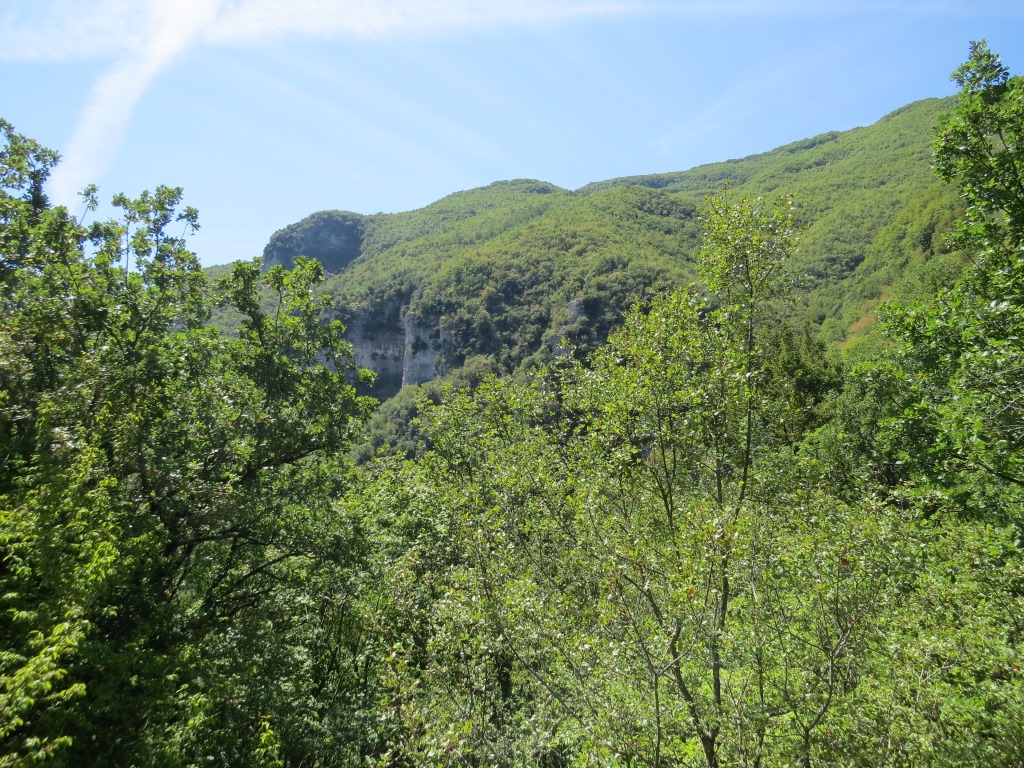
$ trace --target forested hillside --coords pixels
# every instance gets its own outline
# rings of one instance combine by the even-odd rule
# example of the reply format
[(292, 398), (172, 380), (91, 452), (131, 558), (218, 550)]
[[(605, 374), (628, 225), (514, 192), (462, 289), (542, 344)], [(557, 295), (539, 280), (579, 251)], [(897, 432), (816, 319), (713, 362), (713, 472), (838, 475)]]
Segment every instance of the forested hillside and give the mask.
[(961, 266), (943, 243), (959, 213), (956, 195), (937, 180), (930, 166), (934, 127), (952, 102), (932, 99), (912, 104), (865, 128), (826, 134), (759, 155), (677, 173), (612, 180), (571, 192), (540, 181), (520, 180), (457, 193), (418, 211), (370, 216), (325, 210), (276, 233), (266, 248), (265, 262), (289, 264), (298, 253), (319, 259), (332, 276), (326, 284), (350, 329), (359, 362), (381, 374), (375, 394), (387, 399), (403, 384), (417, 384), (465, 366), (507, 374), (523, 365), (550, 362), (564, 338), (583, 354), (601, 345), (632, 303), (696, 279), (695, 255), (699, 242), (698, 205), (725, 184), (743, 195), (792, 194), (802, 235), (791, 267), (798, 279), (781, 309), (797, 326), (807, 321), (821, 338), (833, 345), (861, 335), (874, 321), (874, 308), (899, 287), (908, 268), (912, 284), (942, 284)]
[[(538, 182), (506, 182), (389, 218), (326, 213), (274, 239), (267, 253), (278, 264), (239, 263), (213, 280), (175, 233), (198, 223), (174, 187), (116, 199), (119, 219), (86, 223), (48, 202), (45, 185), (58, 156), (0, 123), (0, 766), (450, 766), (873, 766), (1024, 766), (1024, 87), (981, 42), (953, 76), (961, 90), (955, 101), (914, 105), (874, 126), (708, 169), (566, 192)], [(437, 342), (475, 386), (435, 388), (416, 401), (412, 451), (382, 449), (357, 466), (349, 454), (376, 401), (356, 394), (370, 374), (358, 371), (339, 314), (368, 329), (365, 310), (388, 305), (416, 340), (440, 317)], [(893, 154), (884, 181), (850, 157), (886, 124), (893, 152), (930, 109), (933, 152), (902, 168)], [(840, 350), (855, 313), (892, 294), (879, 310), (878, 341)], [(864, 292), (825, 314), (820, 334), (803, 324), (852, 284)], [(857, 194), (843, 194), (828, 175), (847, 162), (861, 173)], [(792, 188), (775, 180), (785, 156), (797, 167)]]

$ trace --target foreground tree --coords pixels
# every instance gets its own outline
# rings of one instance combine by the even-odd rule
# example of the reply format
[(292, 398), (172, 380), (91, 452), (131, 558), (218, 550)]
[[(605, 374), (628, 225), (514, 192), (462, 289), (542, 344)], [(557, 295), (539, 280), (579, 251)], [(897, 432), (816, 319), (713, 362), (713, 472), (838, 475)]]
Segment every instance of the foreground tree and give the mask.
[[(185, 755), (209, 755), (222, 764), (251, 764), (263, 716), (287, 719), (294, 704), (272, 686), (241, 684), (232, 668), (260, 634), (293, 627), (298, 618), (270, 610), (277, 596), (294, 591), (314, 562), (329, 558), (333, 513), (328, 500), (340, 487), (336, 456), (347, 446), (364, 405), (353, 393), (349, 353), (340, 324), (322, 321), (324, 302), (314, 291), (323, 274), (312, 260), (261, 277), (258, 264), (242, 265), (221, 285), (211, 285), (181, 238), (167, 233), (172, 225), (195, 228), (195, 211), (180, 208), (181, 190), (161, 187), (134, 200), (116, 197), (123, 218), (84, 230), (63, 208), (50, 208), (43, 192), (46, 175), (57, 158), (5, 125), (0, 223), (2, 437), (5, 462), (0, 482), (5, 613), (2, 671), (8, 704), (0, 732), (5, 762), (13, 764), (52, 752), (74, 765), (174, 764)], [(262, 655), (250, 661), (286, 678), (295, 671), (292, 650), (262, 643)], [(212, 307), (221, 300), (242, 314), (241, 331), (229, 338), (207, 325)]]
[(448, 565), (434, 575), (435, 599), (425, 604), (427, 636), (398, 642), (406, 650), (401, 694), (405, 740), (399, 754), (504, 764), (767, 765), (786, 761), (808, 765), (834, 753), (829, 733), (856, 704), (856, 681), (882, 652), (881, 622), (909, 577), (901, 558), (912, 538), (900, 513), (876, 503), (849, 505), (829, 495), (814, 468), (789, 451), (811, 422), (798, 408), (817, 387), (793, 385), (798, 378), (828, 380), (827, 366), (786, 352), (777, 325), (768, 321), (772, 301), (782, 294), (793, 232), (789, 201), (737, 200), (722, 195), (708, 201), (700, 263), (707, 293), (688, 288), (632, 311), (625, 326), (586, 366), (566, 362), (527, 387), (498, 381), (424, 412), (434, 449), (420, 464), (414, 483), (430, 485), (431, 514), (450, 534)]
[(891, 318), (897, 331), (907, 343), (907, 355), (924, 376), (923, 413), (937, 422), (939, 439), (932, 459), (958, 477), (963, 470), (977, 472), (998, 485), (1014, 488), (1017, 500), (1024, 483), (1024, 301), (1024, 85), (1022, 76), (1013, 77), (983, 42), (971, 44), (971, 58), (952, 75), (961, 88), (955, 110), (939, 132), (935, 146), (936, 167), (941, 177), (957, 185), (968, 207), (956, 237), (957, 245), (970, 255), (973, 263), (954, 288), (942, 292), (936, 301), (905, 308)]
[[(636, 759), (654, 766), (699, 757), (703, 765), (792, 763), (808, 765), (828, 752), (827, 730), (854, 690), (851, 683), (878, 650), (877, 628), (905, 576), (895, 557), (907, 544), (907, 531), (899, 516), (877, 505), (844, 505), (820, 483), (816, 471), (788, 449), (808, 422), (786, 398), (795, 389), (775, 364), (778, 351), (765, 343), (778, 335), (767, 320), (774, 301), (786, 292), (785, 260), (792, 248), (793, 228), (788, 201), (710, 199), (704, 211), (705, 236), (698, 263), (707, 295), (685, 290), (654, 304), (646, 314), (634, 313), (625, 327), (595, 359), (592, 372), (581, 371), (566, 403), (591, 415), (580, 472), (611, 454), (600, 476), (591, 478), (589, 546), (595, 558), (607, 564), (606, 640), (629, 668), (637, 706), (635, 722), (652, 724)], [(821, 365), (789, 374), (795, 380)]]
[(775, 766), (779, 765), (970, 765), (974, 761), (1010, 766), (1019, 761), (1022, 692), (1018, 643), (1022, 574), (1016, 530), (935, 512), (937, 487), (910, 481), (923, 465), (906, 457), (916, 436), (937, 434), (935, 417), (902, 434), (903, 423), (920, 412), (921, 378), (892, 361), (858, 372), (828, 410), (819, 409), (837, 379), (830, 367), (770, 321), (772, 302), (783, 290), (791, 232), (788, 205), (718, 197), (708, 202), (701, 266), (706, 291), (682, 290), (632, 311), (626, 324), (585, 366), (566, 360), (527, 385), (498, 380), (421, 411), (433, 449), (420, 462), (381, 465), (373, 494), (385, 506), (373, 514), (388, 545), (389, 587), (376, 603), (389, 650), (378, 681), (386, 693), (391, 764)]

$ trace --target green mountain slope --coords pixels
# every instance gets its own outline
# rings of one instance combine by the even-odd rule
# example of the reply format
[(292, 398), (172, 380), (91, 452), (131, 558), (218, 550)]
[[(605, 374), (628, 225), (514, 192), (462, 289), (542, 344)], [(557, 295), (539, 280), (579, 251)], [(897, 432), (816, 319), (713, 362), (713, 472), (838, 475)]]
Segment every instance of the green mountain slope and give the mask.
[(781, 192), (795, 196), (804, 230), (796, 263), (802, 277), (807, 303), (806, 316), (824, 327), (825, 336), (834, 343), (843, 339), (850, 326), (860, 319), (866, 306), (885, 295), (911, 260), (943, 251), (942, 234), (948, 231), (956, 217), (956, 193), (937, 182), (931, 167), (931, 147), (936, 126), (952, 107), (952, 99), (929, 99), (908, 105), (882, 118), (872, 126), (827, 133), (746, 158), (702, 166), (686, 172), (619, 178), (586, 186), (581, 193), (621, 185), (640, 185), (667, 190), (695, 203), (726, 182), (746, 194), (762, 195)]
[(268, 263), (289, 263), (298, 253), (317, 257), (333, 275), (327, 285), (348, 325), (359, 363), (380, 371), (379, 395), (388, 396), (404, 384), (421, 382), (474, 361), (475, 367), (504, 372), (557, 355), (563, 338), (586, 350), (602, 342), (630, 304), (662, 289), (695, 279), (691, 257), (700, 237), (696, 211), (705, 196), (727, 184), (742, 195), (793, 194), (803, 232), (796, 264), (798, 288), (791, 306), (782, 310), (795, 322), (810, 321), (830, 343), (840, 343), (869, 327), (874, 307), (894, 290), (913, 291), (918, 283), (939, 280), (956, 267), (956, 257), (944, 253), (942, 236), (955, 219), (957, 199), (936, 180), (929, 163), (935, 127), (952, 105), (948, 100), (931, 99), (908, 105), (868, 127), (824, 134), (765, 153), (681, 172), (608, 180), (569, 191), (538, 180), (513, 180), (454, 194), (416, 211), (365, 216), (347, 212), (319, 212), (273, 235), (264, 254)]

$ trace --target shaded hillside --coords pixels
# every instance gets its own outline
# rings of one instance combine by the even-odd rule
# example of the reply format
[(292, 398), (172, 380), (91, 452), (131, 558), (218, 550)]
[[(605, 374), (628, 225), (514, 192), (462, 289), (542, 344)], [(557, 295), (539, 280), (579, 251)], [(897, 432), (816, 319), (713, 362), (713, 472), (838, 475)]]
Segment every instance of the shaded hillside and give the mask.
[[(871, 325), (873, 308), (897, 286), (938, 279), (957, 266), (948, 255), (934, 273), (923, 267), (944, 251), (943, 236), (955, 220), (956, 198), (935, 179), (929, 162), (935, 127), (952, 102), (933, 99), (910, 104), (868, 127), (824, 134), (743, 159), (707, 165), (683, 172), (622, 178), (591, 184), (573, 192), (540, 181), (513, 180), (454, 194), (417, 211), (363, 216), (345, 212), (319, 212), (275, 234), (264, 253), (267, 263), (288, 263), (299, 253), (316, 256), (334, 276), (328, 283), (341, 316), (348, 322), (358, 362), (382, 374), (378, 394), (388, 396), (404, 384), (423, 382), (475, 359), (475, 367), (508, 373), (529, 361), (541, 361), (558, 353), (563, 337), (585, 351), (601, 343), (631, 303), (695, 278), (691, 261), (700, 233), (695, 211), (705, 196), (727, 183), (741, 195), (794, 194), (803, 234), (795, 263), (799, 286), (792, 305), (784, 310), (794, 322), (811, 321), (829, 343), (840, 343)], [(909, 266), (914, 276), (910, 283), (902, 277)]]
[(278, 264), (291, 266), (295, 255), (302, 254), (319, 260), (327, 271), (336, 273), (344, 269), (352, 261), (361, 255), (363, 248), (363, 238), (367, 217), (360, 214), (335, 211), (321, 211), (305, 218), (299, 224), (290, 226), (275, 233), (264, 250), (264, 264), (269, 267)]

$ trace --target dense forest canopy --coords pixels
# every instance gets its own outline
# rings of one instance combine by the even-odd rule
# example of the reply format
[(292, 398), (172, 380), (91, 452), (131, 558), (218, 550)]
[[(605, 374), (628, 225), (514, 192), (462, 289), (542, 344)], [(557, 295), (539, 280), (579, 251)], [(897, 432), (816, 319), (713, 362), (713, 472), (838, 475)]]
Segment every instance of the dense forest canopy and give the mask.
[[(508, 212), (585, 228), (585, 211), (630, 200), (652, 249), (682, 232), (695, 242), (690, 285), (663, 290), (639, 274), (636, 304), (608, 314), (606, 344), (566, 333), (556, 352), (515, 376), (472, 375), (469, 387), (436, 387), (419, 398), (408, 450), (370, 452), (357, 467), (349, 453), (374, 403), (356, 392), (369, 376), (357, 370), (319, 260), (238, 264), (216, 281), (204, 272), (182, 238), (198, 221), (174, 187), (116, 199), (117, 220), (88, 223), (49, 203), (45, 184), (58, 156), (0, 123), (0, 766), (455, 766), (1018, 766), (1024, 763), (1024, 509), (1024, 148), (1024, 84), (981, 42), (954, 76), (961, 92), (935, 131), (934, 167), (949, 190), (922, 193), (898, 227), (931, 247), (949, 195), (959, 195), (963, 212), (931, 278), (926, 270), (882, 310), (883, 339), (844, 353), (790, 311), (794, 280), (807, 273), (795, 246), (805, 221), (787, 190), (722, 189), (687, 207), (656, 186), (614, 185), (580, 196), (522, 181), (491, 190), (506, 201), (481, 220), (449, 199), (450, 229), (431, 235), (441, 250), (472, 234), (458, 222), (510, 232)], [(462, 262), (419, 296), (420, 311), (491, 279)], [(504, 299), (496, 293), (465, 316), (481, 323)], [(374, 227), (348, 218), (346, 229), (362, 243)], [(528, 235), (520, 230), (500, 242), (513, 257)], [(792, 154), (833, 144), (828, 134)], [(409, 244), (418, 239), (416, 217), (407, 217)]]

